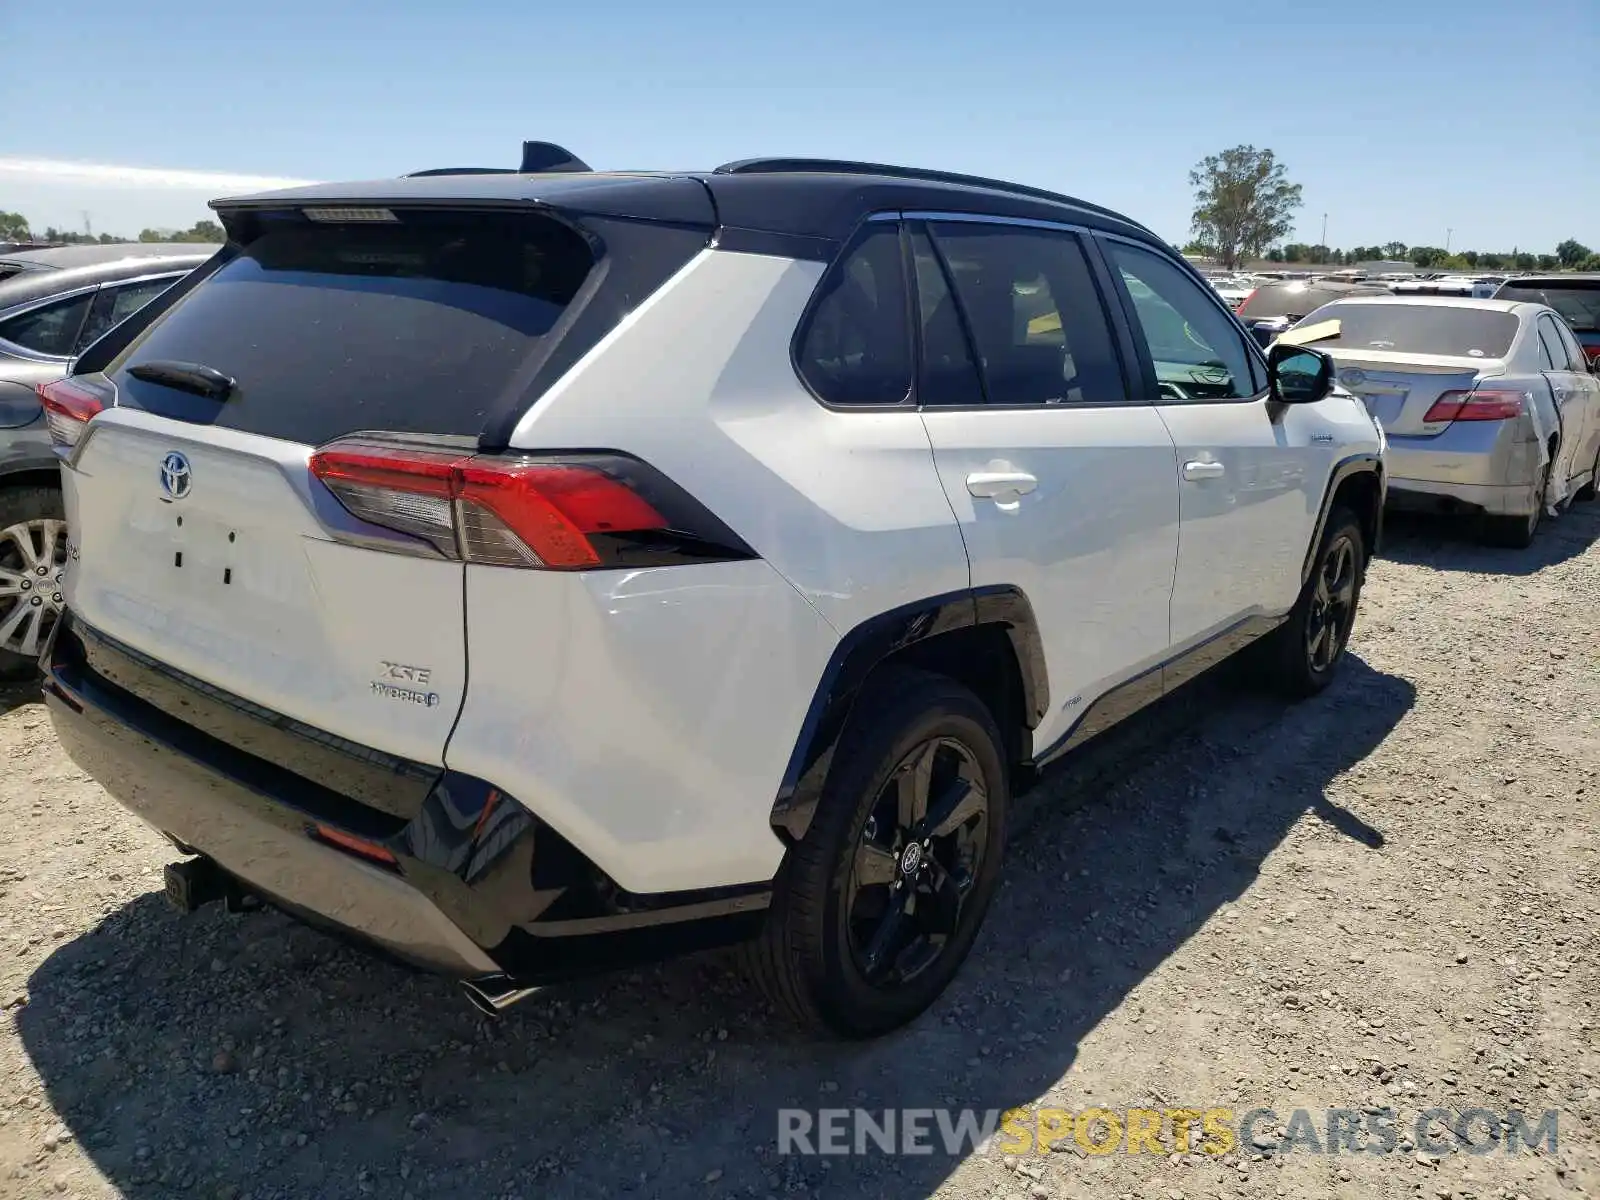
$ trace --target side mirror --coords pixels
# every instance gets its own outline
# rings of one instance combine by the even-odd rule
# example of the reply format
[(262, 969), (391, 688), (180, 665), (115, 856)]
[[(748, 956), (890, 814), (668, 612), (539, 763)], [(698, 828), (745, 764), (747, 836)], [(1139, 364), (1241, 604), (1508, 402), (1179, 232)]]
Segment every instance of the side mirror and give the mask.
[(1333, 387), (1334, 369), (1332, 359), (1327, 355), (1303, 346), (1276, 344), (1268, 351), (1269, 384), (1273, 400), (1287, 404), (1314, 403), (1326, 397)]

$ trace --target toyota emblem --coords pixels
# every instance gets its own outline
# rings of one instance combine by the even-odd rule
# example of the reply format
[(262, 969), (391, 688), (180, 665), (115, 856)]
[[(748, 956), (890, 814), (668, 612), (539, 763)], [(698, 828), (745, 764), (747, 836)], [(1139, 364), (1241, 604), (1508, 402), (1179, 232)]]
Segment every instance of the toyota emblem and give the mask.
[(168, 453), (163, 459), (160, 470), (160, 480), (163, 493), (171, 500), (181, 500), (189, 494), (192, 484), (192, 473), (189, 461), (182, 453), (174, 451)]

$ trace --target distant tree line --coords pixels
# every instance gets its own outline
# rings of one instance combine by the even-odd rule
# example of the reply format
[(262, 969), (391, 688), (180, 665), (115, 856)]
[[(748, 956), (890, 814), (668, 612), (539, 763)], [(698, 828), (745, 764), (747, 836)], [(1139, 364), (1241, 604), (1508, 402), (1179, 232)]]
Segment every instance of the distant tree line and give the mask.
[(1269, 261), (1287, 263), (1299, 262), (1346, 265), (1375, 261), (1408, 261), (1419, 269), (1552, 271), (1559, 270), (1600, 270), (1600, 255), (1570, 237), (1556, 246), (1554, 253), (1535, 253), (1518, 249), (1507, 252), (1469, 250), (1449, 251), (1439, 247), (1411, 246), (1398, 242), (1344, 249), (1293, 243), (1270, 249), (1266, 256)]
[(94, 235), (49, 227), (37, 232), (32, 230), (28, 221), (22, 214), (0, 210), (0, 241), (22, 242), (37, 241), (65, 245), (98, 244), (115, 244), (132, 242), (155, 243), (171, 242), (184, 243), (221, 243), (226, 240), (224, 231), (218, 222), (211, 220), (200, 220), (187, 230), (169, 230), (145, 229), (135, 238), (105, 233)]
[(1408, 261), (1419, 269), (1513, 269), (1522, 271), (1568, 269), (1600, 270), (1600, 255), (1571, 237), (1559, 244), (1551, 255), (1514, 249), (1509, 252), (1468, 250), (1452, 252), (1440, 247), (1409, 246), (1399, 241), (1347, 249), (1283, 242), (1302, 203), (1301, 185), (1289, 183), (1286, 170), (1271, 151), (1244, 144), (1204, 158), (1188, 175), (1195, 201), (1192, 213), (1193, 240), (1182, 250), (1217, 258), (1230, 269), (1250, 257), (1274, 262), (1346, 265), (1382, 260)]

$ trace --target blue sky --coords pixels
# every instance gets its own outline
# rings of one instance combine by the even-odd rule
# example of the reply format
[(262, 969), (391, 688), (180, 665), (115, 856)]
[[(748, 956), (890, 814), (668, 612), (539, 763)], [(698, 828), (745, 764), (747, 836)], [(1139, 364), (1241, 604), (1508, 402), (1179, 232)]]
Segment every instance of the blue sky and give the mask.
[(385, 176), (432, 165), (513, 164), (524, 136), (559, 141), (598, 167), (699, 167), (766, 152), (865, 158), (990, 174), (1070, 192), (1121, 209), (1174, 240), (1186, 237), (1191, 200), (1186, 171), (1204, 155), (1242, 142), (1273, 148), (1305, 191), (1297, 240), (1316, 242), (1326, 212), (1331, 245), (1387, 241), (1467, 247), (1547, 251), (1566, 236), (1600, 246), (1600, 5), (1593, 0), (1348, 0), (1259, 4), (1124, 0), (1103, 4), (855, 0), (552, 3), (284, 0), (265, 5), (79, 0), (67, 8), (0, 0), (0, 39), (9, 62), (39, 65), (0, 73), (0, 209), (22, 210), (35, 224), (80, 225), (86, 208), (97, 231), (192, 223), (210, 195), (254, 188), (259, 177), (317, 180)]

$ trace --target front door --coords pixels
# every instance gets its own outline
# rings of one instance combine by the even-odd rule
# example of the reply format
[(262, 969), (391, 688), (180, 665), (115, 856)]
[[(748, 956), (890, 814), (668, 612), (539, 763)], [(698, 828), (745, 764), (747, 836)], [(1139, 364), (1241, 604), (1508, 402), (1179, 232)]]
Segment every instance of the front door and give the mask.
[(1212, 294), (1177, 263), (1152, 249), (1111, 236), (1100, 243), (1126, 294), (1138, 346), (1145, 356), (1145, 385), (1176, 445), (1181, 516), (1181, 539), (1171, 611), (1171, 634), (1175, 650), (1183, 650), (1256, 615), (1278, 616), (1293, 606), (1300, 587), (1302, 568), (1335, 452), (1335, 436), (1318, 428), (1322, 421), (1314, 406), (1282, 406), (1268, 399), (1264, 362), (1248, 347), (1245, 335)]
[(1148, 699), (1159, 693), (1159, 665), (1168, 650), (1168, 615), (1178, 544), (1178, 489), (1172, 440), (1152, 406), (1131, 402), (1101, 292), (1080, 235), (1072, 230), (950, 220), (911, 227), (923, 346), (919, 397), (938, 472), (965, 539), (974, 588), (1008, 584), (1024, 591), (1037, 617), (1048, 671), (1051, 706), (1034, 735), (1040, 754), (1062, 742), (1101, 695), (1141, 674), (1153, 682)]

